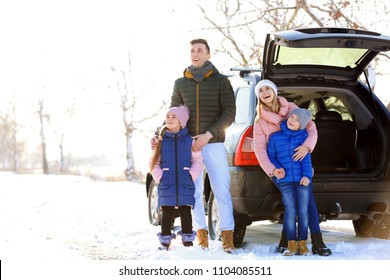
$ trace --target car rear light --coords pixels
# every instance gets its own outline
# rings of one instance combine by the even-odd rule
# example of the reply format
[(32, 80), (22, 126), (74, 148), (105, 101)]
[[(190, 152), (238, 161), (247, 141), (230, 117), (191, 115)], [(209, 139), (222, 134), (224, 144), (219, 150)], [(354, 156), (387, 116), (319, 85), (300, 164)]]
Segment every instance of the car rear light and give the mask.
[(239, 141), (236, 151), (234, 160), (234, 164), (237, 166), (258, 166), (259, 164), (253, 150), (253, 126), (249, 126), (243, 133)]

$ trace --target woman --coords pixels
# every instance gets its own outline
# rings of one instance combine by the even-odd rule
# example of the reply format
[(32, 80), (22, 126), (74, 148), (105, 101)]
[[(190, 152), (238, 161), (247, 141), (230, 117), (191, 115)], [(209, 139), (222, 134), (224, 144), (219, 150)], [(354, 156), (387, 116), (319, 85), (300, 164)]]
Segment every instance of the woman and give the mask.
[[(266, 174), (271, 178), (276, 167), (270, 160), (267, 153), (267, 145), (269, 137), (273, 132), (280, 131), (280, 125), (291, 113), (294, 109), (298, 108), (298, 106), (282, 97), (277, 95), (277, 87), (271, 80), (262, 80), (255, 86), (255, 92), (258, 98), (257, 115), (254, 126), (254, 147), (255, 153), (260, 165)], [(319, 224), (318, 212), (313, 192), (311, 190), (309, 201), (309, 226), (311, 234), (312, 246), (312, 253), (322, 256), (328, 256), (333, 253), (323, 242)], [(295, 149), (295, 153), (292, 160), (300, 161), (310, 152), (312, 152), (317, 141), (317, 130), (314, 122), (310, 120), (306, 127), (308, 136), (302, 145)], [(282, 254), (287, 248), (286, 232), (282, 230), (282, 236), (277, 251)], [(283, 170), (275, 177), (279, 179), (284, 177)]]

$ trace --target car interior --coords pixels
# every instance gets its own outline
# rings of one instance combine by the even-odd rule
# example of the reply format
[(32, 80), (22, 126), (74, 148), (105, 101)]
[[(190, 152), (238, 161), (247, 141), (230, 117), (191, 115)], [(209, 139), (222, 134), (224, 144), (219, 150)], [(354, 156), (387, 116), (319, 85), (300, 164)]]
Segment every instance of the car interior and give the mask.
[(370, 173), (375, 171), (379, 164), (383, 155), (378, 154), (379, 148), (382, 144), (379, 136), (380, 130), (375, 124), (371, 114), (357, 97), (352, 93), (340, 90), (313, 91), (313, 88), (297, 89), (283, 89), (280, 94), (301, 107), (311, 109), (313, 122), (317, 125), (318, 137), (316, 146), (312, 154), (312, 161), (315, 172), (319, 177), (322, 174), (340, 174), (340, 176), (348, 176), (348, 174), (355, 176), (366, 176)]

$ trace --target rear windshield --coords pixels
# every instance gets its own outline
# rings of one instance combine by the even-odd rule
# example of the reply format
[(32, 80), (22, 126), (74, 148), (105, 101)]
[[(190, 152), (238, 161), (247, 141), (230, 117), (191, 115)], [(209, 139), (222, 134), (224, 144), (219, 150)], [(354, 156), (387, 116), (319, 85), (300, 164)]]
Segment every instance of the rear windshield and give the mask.
[(368, 52), (370, 50), (365, 49), (343, 48), (293, 48), (282, 46), (277, 46), (277, 50), (274, 57), (273, 64), (282, 66), (287, 65), (312, 65), (329, 66), (346, 68), (347, 67), (351, 68), (355, 68)]

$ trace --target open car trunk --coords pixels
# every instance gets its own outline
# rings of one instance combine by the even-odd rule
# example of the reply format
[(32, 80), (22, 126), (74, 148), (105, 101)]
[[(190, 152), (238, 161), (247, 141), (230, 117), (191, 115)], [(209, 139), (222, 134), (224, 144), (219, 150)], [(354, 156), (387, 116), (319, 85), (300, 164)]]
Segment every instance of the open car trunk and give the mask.
[(388, 122), (388, 117), (381, 117), (379, 112), (383, 113), (383, 109), (378, 110), (378, 106), (384, 106), (366, 85), (359, 80), (367, 66), (381, 52), (390, 50), (390, 38), (375, 32), (342, 28), (311, 28), (276, 32), (267, 36), (264, 52), (263, 63), (263, 78), (273, 80), (278, 86), (279, 94), (301, 107), (308, 108), (312, 111), (319, 135), (316, 147), (312, 154), (313, 165), (317, 176), (332, 174), (343, 176), (374, 178), (384, 177), (389, 164), (389, 136), (390, 126)]
[(360, 85), (343, 89), (336, 87), (313, 85), (303, 82), (301, 87), (295, 85), (290, 88), (279, 83), (279, 94), (301, 107), (309, 108), (313, 113), (313, 119), (317, 127), (318, 135), (318, 140), (312, 155), (312, 160), (317, 178), (334, 174), (333, 179), (341, 176), (354, 178), (361, 177), (372, 178), (381, 176), (388, 165), (387, 159), (389, 147), (389, 123), (381, 123), (373, 116), (376, 112), (367, 110), (365, 103), (372, 102), (365, 92), (359, 92)]

